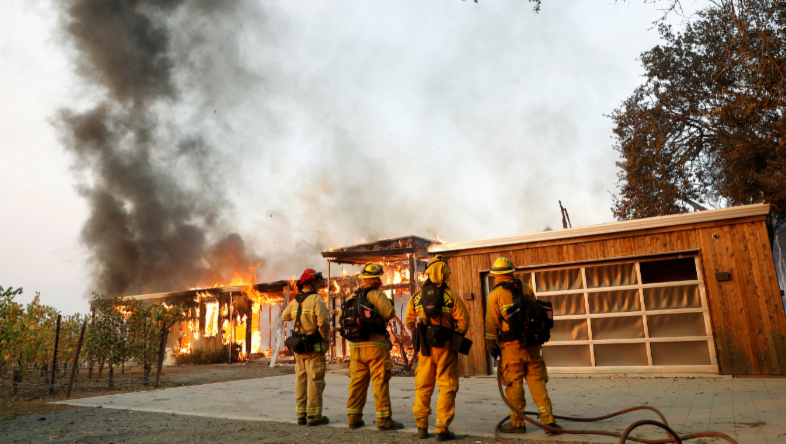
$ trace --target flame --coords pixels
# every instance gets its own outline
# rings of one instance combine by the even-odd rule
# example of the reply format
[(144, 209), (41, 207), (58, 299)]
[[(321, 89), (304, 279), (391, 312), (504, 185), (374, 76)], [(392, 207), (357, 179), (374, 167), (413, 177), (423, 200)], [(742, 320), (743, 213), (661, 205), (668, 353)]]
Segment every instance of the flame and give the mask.
[[(267, 330), (267, 320), (263, 329), (261, 315), (266, 306), (279, 305), (283, 298), (282, 292), (268, 293), (259, 291), (255, 283), (258, 263), (251, 262), (246, 270), (234, 272), (231, 279), (227, 279), (209, 286), (197, 285), (191, 289), (197, 291), (194, 301), (196, 306), (189, 309), (188, 318), (180, 323), (180, 329), (175, 347), (176, 353), (191, 353), (195, 348), (210, 347), (211, 342), (197, 342), (200, 338), (207, 339), (220, 337), (223, 345), (233, 344), (240, 349), (239, 359), (249, 359), (249, 353), (246, 349), (247, 328), (250, 329), (250, 353), (259, 353), (270, 355), (270, 350), (261, 350), (269, 345), (262, 341), (262, 330)], [(227, 286), (240, 287), (240, 293), (251, 302), (250, 313), (236, 309), (244, 304), (238, 304), (240, 295), (233, 293), (232, 304), (221, 304), (217, 294), (211, 293), (210, 289)], [(204, 310), (204, 334), (200, 334), (200, 310)], [(293, 276), (288, 284), (294, 287), (297, 278)], [(334, 282), (339, 291), (340, 286)]]
[[(218, 315), (219, 311), (218, 302), (214, 301), (215, 302), (209, 302), (205, 304), (205, 337), (216, 337), (218, 334)], [(197, 335), (198, 333), (198, 327), (197, 329)]]
[(132, 313), (128, 306), (124, 305), (116, 305), (114, 307), (117, 312), (121, 314), (124, 318), (128, 319)]
[(436, 237), (438, 243), (440, 244), (444, 244), (448, 243), (437, 234)]

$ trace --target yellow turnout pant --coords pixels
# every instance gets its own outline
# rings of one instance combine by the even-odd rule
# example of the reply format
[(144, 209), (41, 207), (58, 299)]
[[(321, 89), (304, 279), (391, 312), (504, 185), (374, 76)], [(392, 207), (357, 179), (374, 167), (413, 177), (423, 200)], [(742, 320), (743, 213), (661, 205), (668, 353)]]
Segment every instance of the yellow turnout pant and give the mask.
[(428, 428), (428, 418), (431, 413), (430, 405), (433, 392), (436, 384), (439, 390), (436, 412), (436, 433), (446, 433), (455, 415), (455, 397), (459, 388), (458, 361), (458, 353), (447, 348), (431, 347), (431, 356), (420, 355), (415, 378), (415, 399), (413, 407), (413, 412), (418, 428)]
[[(503, 382), (506, 386), (506, 396), (512, 405), (523, 411), (526, 405), (523, 386), (523, 382), (525, 378), (529, 388), (531, 396), (538, 408), (541, 423), (548, 424), (555, 422), (552, 412), (552, 404), (547, 392), (546, 384), (548, 377), (545, 364), (542, 358), (540, 346), (521, 348), (514, 343), (502, 348), (501, 359), (501, 366)], [(517, 427), (524, 425), (524, 420), (511, 411), (511, 424)]]
[(322, 419), (322, 397), (325, 386), (325, 376), (326, 366), (325, 354), (320, 352), (316, 352), (305, 354), (295, 354), (295, 359), (296, 381), (295, 385), (296, 405), (297, 418), (307, 417), (309, 421), (318, 421)]
[(376, 410), (377, 426), (384, 427), (390, 426), (392, 417), (389, 389), (389, 381), (391, 377), (392, 361), (390, 357), (390, 350), (375, 346), (367, 346), (363, 347), (350, 347), (349, 375), (351, 379), (349, 387), (349, 394), (347, 403), (348, 423), (353, 424), (358, 422), (362, 419), (363, 411), (366, 401), (369, 382), (373, 383), (373, 390)]

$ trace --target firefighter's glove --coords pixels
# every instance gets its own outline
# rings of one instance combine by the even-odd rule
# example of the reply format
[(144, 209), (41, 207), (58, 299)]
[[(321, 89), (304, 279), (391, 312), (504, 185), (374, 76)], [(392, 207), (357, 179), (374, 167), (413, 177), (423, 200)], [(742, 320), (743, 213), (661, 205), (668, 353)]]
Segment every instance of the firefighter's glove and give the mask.
[(496, 341), (495, 340), (491, 340), (487, 339), (485, 341), (486, 348), (490, 350), (496, 347), (497, 345)]

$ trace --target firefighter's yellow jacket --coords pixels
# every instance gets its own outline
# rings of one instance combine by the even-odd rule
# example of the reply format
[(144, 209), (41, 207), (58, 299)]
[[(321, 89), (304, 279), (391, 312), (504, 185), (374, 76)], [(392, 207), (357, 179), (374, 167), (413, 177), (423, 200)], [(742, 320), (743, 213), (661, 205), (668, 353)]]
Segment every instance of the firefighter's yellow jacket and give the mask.
[[(318, 330), (323, 338), (323, 341), (314, 345), (314, 351), (324, 353), (328, 352), (330, 331), (329, 314), (328, 309), (322, 297), (316, 293), (311, 293), (303, 300), (303, 304), (301, 318), (301, 327), (297, 332), (302, 333), (311, 334)], [(296, 299), (293, 299), (284, 310), (280, 318), (285, 321), (294, 321), (297, 314), (299, 304)]]
[[(510, 290), (498, 286), (491, 291), (487, 300), (487, 307), (485, 319), (485, 338), (489, 346), (489, 341), (497, 342), (500, 331), (505, 331), (509, 330), (507, 323), (500, 320), (504, 317), (502, 314), (507, 308), (513, 306), (513, 296)], [(521, 286), (524, 294), (534, 297), (534, 292), (530, 286), (525, 283)], [(496, 281), (512, 281), (514, 277), (505, 275), (496, 276)], [(502, 348), (510, 345), (518, 347), (519, 343), (515, 341), (511, 342), (501, 343), (498, 345)]]

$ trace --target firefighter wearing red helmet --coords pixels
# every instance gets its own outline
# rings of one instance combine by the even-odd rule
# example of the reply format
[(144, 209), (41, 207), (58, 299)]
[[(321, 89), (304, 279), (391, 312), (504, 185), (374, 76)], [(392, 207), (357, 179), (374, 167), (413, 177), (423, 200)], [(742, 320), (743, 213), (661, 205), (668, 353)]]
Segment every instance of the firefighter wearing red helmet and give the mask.
[(283, 311), (282, 320), (295, 322), (294, 334), (286, 341), (287, 347), (294, 352), (296, 367), (296, 384), (295, 388), (297, 421), (299, 425), (315, 426), (329, 423), (329, 418), (322, 416), (322, 396), (325, 385), (326, 360), (325, 355), (329, 346), (328, 341), (330, 329), (328, 309), (323, 299), (316, 291), (316, 283), (322, 279), (321, 274), (312, 269), (305, 269), (297, 284), (299, 292)]

